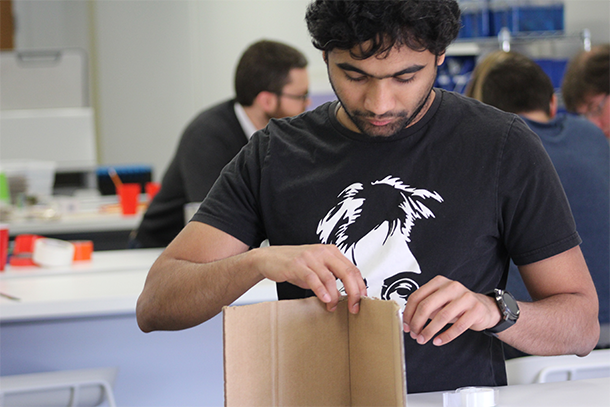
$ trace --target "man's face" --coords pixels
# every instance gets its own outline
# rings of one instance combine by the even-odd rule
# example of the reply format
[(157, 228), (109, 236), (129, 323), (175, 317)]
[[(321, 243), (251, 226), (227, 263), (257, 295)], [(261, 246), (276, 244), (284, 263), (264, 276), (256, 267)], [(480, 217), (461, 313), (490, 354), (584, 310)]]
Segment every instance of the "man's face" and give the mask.
[(606, 137), (610, 138), (610, 95), (604, 94), (599, 94), (594, 96), (589, 97), (587, 103), (584, 104), (577, 109), (578, 113), (583, 115), (592, 122), (604, 131)]
[(309, 83), (307, 70), (304, 68), (292, 68), (289, 73), (289, 82), (284, 86), (280, 95), (277, 95), (278, 100), (277, 107), (270, 117), (275, 118), (279, 118), (297, 115), (305, 111), (306, 108), (310, 105), (311, 101), (308, 95)]
[(427, 110), (433, 99), (430, 95), (436, 76), (437, 68), (444, 60), (444, 55), (437, 57), (428, 51), (418, 52), (404, 46), (393, 48), (387, 56), (374, 56), (364, 60), (359, 60), (352, 57), (349, 51), (335, 50), (326, 53), (326, 60), (330, 82), (342, 106), (338, 113), (338, 120), (349, 129), (372, 136), (391, 136), (404, 128), (417, 122)]

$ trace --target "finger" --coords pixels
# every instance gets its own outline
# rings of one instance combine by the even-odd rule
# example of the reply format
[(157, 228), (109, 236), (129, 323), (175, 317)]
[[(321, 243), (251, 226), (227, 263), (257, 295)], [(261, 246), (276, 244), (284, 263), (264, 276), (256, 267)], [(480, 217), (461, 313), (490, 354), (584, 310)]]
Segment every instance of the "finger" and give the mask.
[(350, 312), (356, 314), (359, 310), (359, 305), (361, 297), (366, 295), (366, 285), (359, 269), (341, 253), (338, 249), (334, 248), (334, 256), (328, 259), (327, 266), (334, 274), (338, 278), (342, 281), (346, 293), (348, 297), (348, 308)]
[[(466, 312), (472, 307), (472, 301), (465, 297), (461, 297), (449, 302), (430, 316), (430, 321), (420, 333), (416, 335), (415, 339), (421, 344), (425, 344), (430, 340), (438, 333), (448, 325), (452, 323), (458, 326), (453, 331), (458, 331), (462, 328), (461, 325), (468, 322), (468, 319), (461, 319)], [(470, 325), (463, 327), (462, 331), (457, 334), (463, 333), (466, 329), (470, 328)]]
[(310, 267), (311, 273), (308, 277), (306, 284), (309, 287), (317, 294), (317, 293), (314, 289), (314, 285), (318, 291), (327, 293), (329, 297), (325, 297), (328, 301), (323, 300), (327, 305), (327, 310), (331, 312), (335, 310), (341, 297), (341, 295), (337, 287), (336, 277), (331, 268), (327, 267), (327, 263), (312, 263)]
[[(431, 280), (430, 285), (424, 292), (426, 294), (434, 289), (437, 289), (429, 294), (417, 304), (415, 311), (408, 322), (411, 329), (411, 336), (414, 338), (419, 335), (428, 321), (437, 318), (437, 313), (453, 301), (460, 298), (466, 293), (471, 293), (461, 283), (444, 278)], [(445, 314), (442, 314), (443, 323), (447, 323), (461, 312), (451, 312), (452, 308), (448, 308)]]
[[(329, 291), (327, 287), (320, 278), (318, 274), (314, 270), (309, 270), (304, 277), (305, 287), (311, 289), (318, 298), (323, 302), (327, 304), (332, 303), (333, 299), (332, 290)], [(337, 301), (335, 298), (335, 303)]]
[(488, 310), (486, 305), (478, 300), (478, 296), (470, 291), (465, 293), (459, 298), (453, 301), (437, 313), (431, 322), (424, 330), (422, 334), (426, 342), (439, 332), (448, 324), (452, 324), (448, 329), (434, 338), (433, 342), (436, 346), (440, 346), (451, 341), (469, 329), (480, 330), (476, 327), (483, 325), (488, 318)]
[[(442, 308), (446, 306), (451, 299), (443, 295), (442, 291), (436, 291), (420, 301), (419, 302), (412, 315), (409, 319), (405, 321), (408, 325), (410, 329), (411, 338), (416, 339), (421, 334), (428, 321), (432, 320)], [(409, 296), (407, 303), (412, 300)]]
[[(449, 280), (442, 276), (437, 276), (409, 295), (403, 314), (403, 320), (412, 330), (414, 326), (413, 318), (420, 305), (420, 303), (443, 287)], [(424, 321), (424, 324), (427, 320), (427, 317)]]
[(366, 286), (359, 270), (353, 265), (351, 265), (346, 272), (346, 274), (342, 280), (348, 299), (348, 308), (351, 313), (355, 314), (359, 312), (360, 302), (364, 290), (364, 295), (366, 295)]
[(436, 346), (441, 346), (450, 342), (459, 336), (463, 334), (466, 330), (470, 329), (478, 318), (477, 314), (473, 309), (465, 313), (454, 322), (452, 326), (445, 331), (434, 338), (433, 343)]

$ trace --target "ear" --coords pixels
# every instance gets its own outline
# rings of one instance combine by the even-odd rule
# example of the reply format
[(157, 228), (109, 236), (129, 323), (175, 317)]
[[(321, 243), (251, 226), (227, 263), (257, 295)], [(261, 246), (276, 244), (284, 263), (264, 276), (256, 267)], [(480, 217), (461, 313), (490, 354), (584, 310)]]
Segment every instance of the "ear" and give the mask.
[(437, 66), (438, 66), (442, 65), (445, 59), (445, 57), (446, 55), (444, 51), (443, 53), (437, 56)]
[(328, 65), (328, 56), (327, 51), (323, 51), (323, 54), (322, 52), (324, 62)]
[(267, 91), (262, 91), (255, 97), (255, 102), (264, 112), (268, 113), (272, 113), (277, 109), (278, 101), (278, 95), (274, 93)]
[(550, 108), (549, 110), (550, 114), (550, 118), (552, 119), (556, 116), (558, 108), (558, 99), (556, 95), (557, 94), (553, 94), (550, 101)]

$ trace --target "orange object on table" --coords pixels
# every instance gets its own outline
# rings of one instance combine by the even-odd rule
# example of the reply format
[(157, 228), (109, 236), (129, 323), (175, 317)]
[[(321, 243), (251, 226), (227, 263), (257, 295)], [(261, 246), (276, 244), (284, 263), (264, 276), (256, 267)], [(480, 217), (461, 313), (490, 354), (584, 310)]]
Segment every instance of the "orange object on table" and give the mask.
[(92, 240), (83, 240), (81, 241), (70, 241), (74, 246), (75, 250), (74, 255), (73, 261), (90, 261), (92, 257), (93, 248), (94, 246)]
[(10, 266), (36, 266), (32, 259), (34, 248), (34, 244), (37, 239), (43, 237), (43, 236), (32, 234), (21, 234), (15, 237), (13, 251), (9, 261)]
[(148, 197), (149, 202), (153, 200), (154, 196), (158, 193), (161, 187), (161, 183), (157, 182), (147, 182), (145, 185), (145, 190)]
[(136, 214), (139, 201), (139, 196), (141, 192), (141, 185), (138, 183), (124, 183), (117, 188), (117, 193), (122, 210), (123, 215), (132, 215)]
[(34, 234), (20, 234), (15, 237), (14, 243), (13, 254), (29, 253), (33, 253), (35, 240), (42, 237), (42, 236)]

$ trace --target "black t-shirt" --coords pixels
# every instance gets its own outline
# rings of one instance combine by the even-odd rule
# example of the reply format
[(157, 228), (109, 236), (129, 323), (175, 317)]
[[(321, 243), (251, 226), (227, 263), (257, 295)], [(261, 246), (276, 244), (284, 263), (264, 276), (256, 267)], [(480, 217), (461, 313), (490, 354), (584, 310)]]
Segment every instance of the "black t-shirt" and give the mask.
[[(267, 237), (271, 245), (295, 245), (317, 243), (334, 243), (361, 271), (366, 280), (370, 296), (395, 300), (403, 307), (409, 294), (438, 274), (456, 280), (475, 292), (487, 292), (504, 284), (510, 257), (518, 264), (527, 264), (558, 254), (580, 243), (565, 195), (551, 163), (539, 139), (519, 118), (453, 93), (437, 90), (433, 105), (419, 122), (391, 137), (370, 137), (347, 130), (335, 118), (336, 103), (329, 103), (294, 118), (272, 120), (266, 129), (255, 134), (250, 142), (224, 170), (194, 219), (215, 226), (254, 247)], [(405, 335), (408, 392), (440, 391), (466, 386), (494, 386), (507, 384), (501, 342), (480, 332), (468, 331), (450, 343), (439, 348), (429, 344), (421, 346)], [(312, 293), (289, 284), (278, 284), (279, 299), (304, 297)]]

